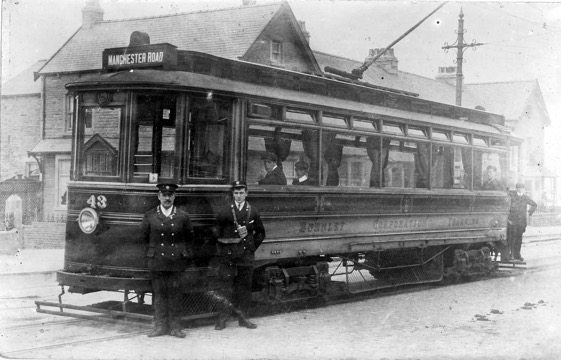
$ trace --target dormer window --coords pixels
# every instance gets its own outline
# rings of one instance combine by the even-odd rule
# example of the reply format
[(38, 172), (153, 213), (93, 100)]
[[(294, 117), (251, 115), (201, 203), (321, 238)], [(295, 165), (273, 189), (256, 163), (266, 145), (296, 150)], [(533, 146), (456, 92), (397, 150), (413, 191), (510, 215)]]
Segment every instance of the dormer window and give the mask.
[(274, 63), (282, 63), (282, 42), (278, 40), (272, 40), (271, 43), (271, 62)]

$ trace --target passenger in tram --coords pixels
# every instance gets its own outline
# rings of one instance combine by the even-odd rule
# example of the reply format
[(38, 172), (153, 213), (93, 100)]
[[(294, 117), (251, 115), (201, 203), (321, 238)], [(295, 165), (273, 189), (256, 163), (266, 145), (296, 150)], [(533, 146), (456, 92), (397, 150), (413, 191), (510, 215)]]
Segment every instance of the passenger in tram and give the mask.
[(295, 163), (295, 169), (297, 177), (293, 180), (292, 185), (312, 185), (311, 181), (308, 177), (308, 173), (309, 165), (304, 161), (301, 160)]
[(257, 182), (262, 185), (287, 185), (287, 180), (282, 168), (278, 166), (278, 157), (272, 153), (268, 153), (261, 157), (263, 159), (265, 169), (267, 173), (263, 179)]
[(488, 178), (483, 184), (482, 187), (483, 190), (501, 190), (502, 188), (500, 181), (496, 178), (497, 173), (497, 169), (494, 165), (489, 165), (486, 169), (487, 174)]
[(219, 314), (215, 329), (220, 330), (224, 329), (231, 314), (237, 317), (239, 326), (254, 329), (258, 327), (244, 316), (244, 312), (251, 304), (254, 263), (255, 257), (254, 253), (263, 241), (265, 237), (265, 230), (257, 209), (245, 200), (248, 194), (246, 182), (236, 180), (232, 185), (232, 191), (233, 201), (223, 208), (217, 216), (214, 230), (218, 246), (218, 256), (213, 260), (214, 266), (218, 266), (220, 280), (222, 285), (220, 290), (211, 291), (210, 294), (219, 305)]
[[(507, 238), (509, 246), (511, 250), (511, 257), (522, 262), (524, 259), (520, 256), (523, 234), (524, 233), (527, 225), (527, 213), (530, 217), (537, 208), (537, 204), (525, 193), (524, 189), (525, 187), (523, 183), (516, 183), (516, 191), (510, 191), (511, 203), (507, 229)], [(527, 208), (529, 204), (530, 209)]]
[(147, 336), (154, 337), (168, 334), (175, 337), (183, 338), (187, 335), (182, 332), (180, 323), (182, 291), (180, 284), (181, 275), (190, 264), (193, 253), (194, 234), (192, 224), (188, 213), (174, 206), (176, 183), (161, 183), (157, 185), (159, 192), (158, 197), (160, 205), (146, 213), (141, 224), (140, 233), (147, 246), (147, 255), (153, 292), (153, 301), (155, 324), (155, 329)]

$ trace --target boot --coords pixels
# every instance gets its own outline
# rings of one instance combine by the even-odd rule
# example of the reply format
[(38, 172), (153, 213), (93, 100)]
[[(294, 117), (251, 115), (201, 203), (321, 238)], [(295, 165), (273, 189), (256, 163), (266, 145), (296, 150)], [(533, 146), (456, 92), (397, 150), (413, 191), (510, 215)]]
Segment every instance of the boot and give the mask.
[(165, 328), (157, 326), (149, 335), (148, 333), (148, 337), (155, 337), (162, 336), (167, 334), (167, 330)]
[(186, 334), (179, 329), (172, 329), (169, 333), (170, 336), (172, 336), (180, 338), (185, 338), (186, 336)]
[(217, 319), (217, 321), (215, 326), (215, 330), (223, 330), (227, 325), (227, 318), (224, 316), (220, 315)]
[(257, 325), (248, 320), (245, 316), (242, 311), (238, 310), (236, 310), (236, 314), (238, 318), (238, 323), (240, 327), (244, 327), (250, 329), (256, 329), (257, 327)]

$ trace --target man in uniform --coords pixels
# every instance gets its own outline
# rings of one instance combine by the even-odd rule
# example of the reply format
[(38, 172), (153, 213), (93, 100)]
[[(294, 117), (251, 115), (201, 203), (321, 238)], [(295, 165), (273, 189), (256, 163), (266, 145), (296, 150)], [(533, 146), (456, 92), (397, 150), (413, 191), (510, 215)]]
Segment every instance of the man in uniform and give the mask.
[[(516, 183), (516, 191), (510, 191), (511, 202), (510, 211), (508, 219), (507, 234), (508, 245), (511, 250), (511, 255), (515, 260), (524, 261), (520, 254), (523, 234), (524, 233), (527, 225), (527, 213), (531, 216), (537, 208), (537, 204), (524, 192), (524, 183)], [(530, 208), (528, 211), (528, 204)]]
[(148, 248), (147, 255), (153, 291), (153, 305), (155, 312), (155, 329), (147, 336), (152, 337), (168, 334), (180, 338), (187, 336), (181, 331), (180, 315), (182, 292), (180, 284), (182, 272), (189, 266), (193, 253), (193, 245), (194, 237), (193, 228), (188, 213), (174, 206), (176, 184), (170, 183), (161, 183), (157, 185), (159, 191), (158, 198), (161, 204), (145, 214), (141, 226), (141, 234)]
[(215, 229), (218, 240), (218, 259), (221, 279), (224, 283), (222, 295), (214, 293), (221, 304), (220, 312), (215, 329), (220, 330), (225, 329), (230, 313), (234, 313), (238, 320), (239, 325), (253, 330), (257, 326), (245, 318), (243, 311), (247, 309), (251, 303), (254, 255), (255, 251), (265, 239), (265, 230), (258, 211), (255, 207), (250, 205), (246, 200), (248, 193), (246, 182), (236, 180), (232, 185), (233, 201), (223, 208), (217, 217)]
[(268, 153), (261, 157), (263, 159), (265, 169), (267, 173), (263, 179), (257, 182), (261, 185), (287, 185), (287, 180), (282, 168), (277, 165), (278, 157), (272, 153)]

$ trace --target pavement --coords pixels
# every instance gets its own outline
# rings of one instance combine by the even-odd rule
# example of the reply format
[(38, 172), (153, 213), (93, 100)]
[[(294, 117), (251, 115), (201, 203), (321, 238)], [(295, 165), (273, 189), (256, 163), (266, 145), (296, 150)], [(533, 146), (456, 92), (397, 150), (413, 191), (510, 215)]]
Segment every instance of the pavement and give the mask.
[[(39, 273), (52, 273), (62, 269), (64, 261), (64, 249), (28, 249), (24, 248), (18, 250), (14, 253), (0, 253), (0, 276), (7, 275), (21, 275)], [(561, 240), (561, 226), (537, 227), (528, 226), (524, 236), (524, 243), (529, 244), (535, 242), (553, 240)]]

